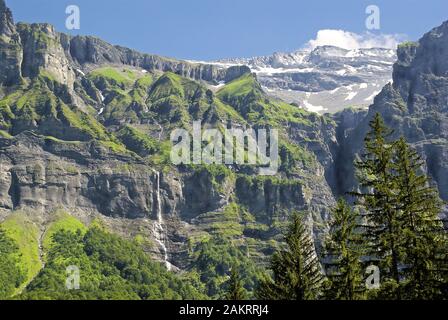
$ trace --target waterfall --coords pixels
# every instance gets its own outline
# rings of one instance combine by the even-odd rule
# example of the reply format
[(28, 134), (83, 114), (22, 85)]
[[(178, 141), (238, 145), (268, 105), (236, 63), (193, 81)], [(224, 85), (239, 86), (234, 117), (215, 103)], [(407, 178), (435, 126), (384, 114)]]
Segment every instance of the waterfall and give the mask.
[(161, 202), (160, 193), (160, 172), (156, 172), (156, 206), (157, 220), (154, 225), (155, 240), (159, 245), (161, 249), (164, 259), (165, 264), (168, 270), (171, 270), (172, 265), (168, 260), (168, 253), (167, 248), (165, 244), (166, 240), (166, 232), (164, 228), (164, 222), (162, 214)]

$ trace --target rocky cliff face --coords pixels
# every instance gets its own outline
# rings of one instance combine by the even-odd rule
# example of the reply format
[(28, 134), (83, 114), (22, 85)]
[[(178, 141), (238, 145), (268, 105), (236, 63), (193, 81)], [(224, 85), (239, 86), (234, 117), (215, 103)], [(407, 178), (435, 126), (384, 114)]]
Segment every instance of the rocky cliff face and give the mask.
[(77, 72), (86, 73), (96, 66), (106, 64), (127, 65), (151, 71), (172, 72), (196, 80), (202, 80), (214, 83), (231, 81), (249, 70), (247, 66), (236, 66), (229, 68), (219, 68), (213, 65), (198, 64), (141, 53), (127, 48), (111, 45), (95, 37), (83, 36), (72, 37), (56, 32), (53, 26), (44, 23), (40, 24), (20, 24), (16, 26), (13, 21), (12, 14), (3, 0), (0, 3), (0, 46), (2, 54), (0, 82), (5, 85), (17, 84), (20, 80), (21, 74), (25, 77), (34, 77), (38, 74), (40, 69), (48, 71), (60, 82), (65, 84), (69, 87), (73, 86)]
[(0, 1), (0, 53), (1, 57), (0, 70), (0, 86), (3, 85), (7, 86), (19, 83), (21, 78), (21, 72), (20, 68), (22, 60), (22, 52), (20, 46), (20, 37), (16, 30), (13, 20), (11, 11), (5, 5), (4, 1)]
[(180, 75), (186, 77), (196, 80), (202, 80), (217, 83), (223, 81), (228, 82), (238, 77), (249, 70), (247, 66), (237, 66), (223, 69), (212, 65), (196, 64), (162, 57), (154, 55), (143, 54), (130, 49), (118, 46), (113, 46), (97, 38), (81, 36), (70, 39), (69, 45), (69, 50), (71, 58), (79, 65), (88, 69), (91, 64), (95, 65), (108, 64), (121, 64), (128, 65), (152, 71), (156, 70), (164, 72), (170, 71)]
[(63, 34), (57, 33), (52, 25), (46, 24), (18, 24), (17, 29), (20, 36), (23, 53), (23, 60), (21, 66), (23, 77), (34, 78), (43, 70), (52, 75), (57, 82), (64, 84), (72, 90), (75, 79), (75, 71), (70, 62), (70, 58), (67, 54), (69, 49), (69, 37)]
[[(0, 182), (0, 217), (5, 217), (14, 211), (31, 211), (38, 216), (62, 208), (87, 223), (99, 217), (110, 224), (111, 229), (129, 238), (142, 233), (148, 240), (157, 238), (151, 225), (157, 222), (157, 214), (160, 209), (168, 235), (165, 241), (170, 257), (170, 263), (177, 267), (187, 267), (189, 258), (184, 255), (190, 237), (206, 232), (213, 234), (228, 223), (225, 211), (229, 206), (236, 203), (247, 210), (247, 214), (253, 217), (246, 221), (247, 217), (239, 216), (229, 217), (232, 224), (236, 229), (236, 235), (258, 240), (259, 246), (281, 234), (276, 223), (286, 220), (291, 210), (310, 210), (311, 215), (306, 219), (320, 242), (329, 215), (326, 205), (333, 202), (330, 191), (323, 176), (305, 177), (303, 181), (285, 181), (243, 176), (236, 177), (230, 172), (216, 174), (207, 170), (159, 173), (145, 162), (135, 156), (116, 154), (94, 142), (65, 142), (28, 133), (23, 133), (12, 138), (0, 139), (0, 163), (2, 170)], [(155, 256), (162, 259), (160, 248), (152, 247)], [(131, 222), (139, 227), (134, 230), (127, 228)], [(160, 174), (160, 184), (157, 184), (157, 174)]]
[(349, 129), (341, 143), (340, 164), (338, 168), (339, 179), (338, 179), (341, 191), (346, 191), (354, 188), (353, 168), (350, 164), (356, 154), (360, 152), (365, 134), (368, 129), (368, 123), (375, 113), (379, 112), (384, 118), (387, 125), (394, 129), (394, 137), (404, 136), (420, 153), (426, 161), (426, 169), (431, 176), (435, 185), (439, 190), (441, 198), (446, 201), (448, 197), (448, 166), (447, 162), (448, 142), (447, 138), (448, 132), (447, 106), (448, 96), (448, 65), (446, 59), (448, 52), (448, 23), (446, 22), (440, 26), (427, 33), (417, 43), (405, 43), (399, 46), (397, 54), (399, 60), (394, 64), (393, 79), (393, 84), (386, 85), (378, 96), (365, 117), (356, 126), (344, 124), (341, 126)]

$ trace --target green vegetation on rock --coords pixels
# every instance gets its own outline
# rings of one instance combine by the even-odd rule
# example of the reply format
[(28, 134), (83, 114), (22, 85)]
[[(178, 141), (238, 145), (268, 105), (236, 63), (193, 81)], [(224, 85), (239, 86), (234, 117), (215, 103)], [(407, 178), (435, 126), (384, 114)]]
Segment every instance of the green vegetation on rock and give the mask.
[[(163, 299), (199, 299), (207, 297), (192, 285), (195, 279), (184, 276), (178, 276), (165, 270), (163, 266), (151, 260), (137, 243), (125, 240), (94, 227), (89, 230), (84, 234), (79, 230), (75, 232), (61, 229), (52, 235), (52, 245), (48, 254), (46, 266), (17, 299), (61, 299), (102, 300), (117, 299), (121, 300), (138, 299), (146, 300)], [(66, 286), (66, 269), (70, 266), (77, 266), (80, 273), (79, 289), (69, 290)]]
[(247, 247), (234, 240), (227, 239), (216, 236), (208, 240), (199, 243), (194, 247), (192, 257), (194, 260), (194, 268), (199, 273), (201, 281), (205, 283), (207, 294), (213, 299), (220, 299), (225, 297), (228, 286), (229, 275), (232, 269), (237, 271), (241, 275), (245, 275), (241, 277), (242, 285), (251, 297), (253, 297), (253, 291), (261, 275), (261, 271), (247, 255)]
[(133, 127), (126, 125), (117, 132), (116, 134), (118, 138), (128, 149), (144, 157), (157, 152), (160, 151), (160, 145), (158, 141), (148, 135)]
[(24, 285), (34, 278), (42, 267), (39, 250), (40, 233), (38, 228), (34, 222), (30, 219), (26, 213), (19, 211), (17, 211), (8, 216), (6, 220), (1, 223), (2, 228), (5, 230), (7, 236), (14, 241), (18, 248), (18, 258), (20, 262), (20, 270), (26, 274), (25, 280), (22, 284)]
[(42, 246), (45, 253), (48, 253), (51, 249), (53, 245), (53, 235), (62, 230), (75, 232), (80, 229), (82, 233), (86, 233), (87, 229), (80, 221), (72, 216), (66, 212), (62, 210), (58, 210), (51, 214), (52, 220), (48, 227), (47, 227), (43, 237)]

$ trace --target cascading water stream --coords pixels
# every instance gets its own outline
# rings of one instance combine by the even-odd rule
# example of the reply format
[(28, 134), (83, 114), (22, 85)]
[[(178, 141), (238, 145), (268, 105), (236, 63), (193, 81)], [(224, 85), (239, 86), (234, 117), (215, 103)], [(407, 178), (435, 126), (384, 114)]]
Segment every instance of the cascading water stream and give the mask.
[(168, 253), (167, 248), (165, 244), (166, 238), (166, 233), (164, 227), (164, 222), (162, 214), (161, 202), (160, 195), (160, 172), (155, 172), (156, 176), (156, 206), (157, 220), (154, 225), (155, 240), (160, 246), (164, 259), (165, 264), (168, 270), (171, 270), (171, 264), (168, 260)]

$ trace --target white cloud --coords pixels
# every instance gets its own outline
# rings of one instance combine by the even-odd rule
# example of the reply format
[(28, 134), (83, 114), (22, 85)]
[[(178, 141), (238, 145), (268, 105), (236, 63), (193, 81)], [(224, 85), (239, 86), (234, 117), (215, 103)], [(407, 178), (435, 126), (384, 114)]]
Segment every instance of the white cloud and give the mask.
[(352, 50), (352, 49), (369, 48), (373, 48), (377, 47), (395, 49), (399, 43), (407, 39), (406, 35), (396, 34), (380, 34), (378, 35), (368, 32), (360, 34), (342, 30), (329, 29), (319, 30), (315, 39), (309, 41), (305, 46), (307, 49), (313, 49), (319, 46), (330, 45)]

